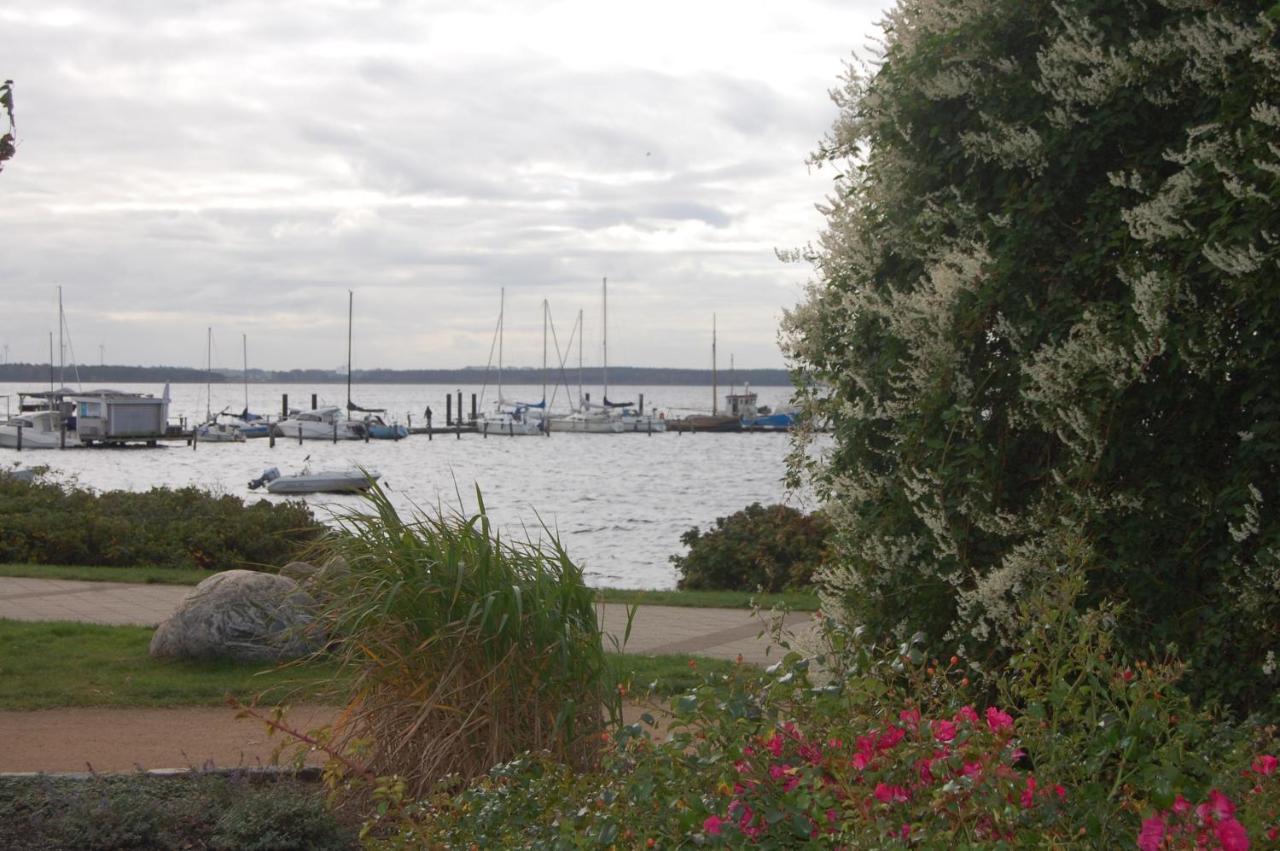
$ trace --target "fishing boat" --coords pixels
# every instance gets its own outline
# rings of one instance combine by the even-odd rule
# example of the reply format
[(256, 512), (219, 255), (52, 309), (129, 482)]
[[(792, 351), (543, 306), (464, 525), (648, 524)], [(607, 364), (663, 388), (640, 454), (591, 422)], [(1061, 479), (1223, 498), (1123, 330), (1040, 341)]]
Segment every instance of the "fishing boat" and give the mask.
[[(736, 412), (721, 414), (718, 408), (717, 335), (716, 318), (713, 313), (712, 356), (712, 414), (692, 414), (678, 419), (666, 420), (667, 426), (670, 430), (680, 432), (725, 432), (742, 431), (742, 422), (740, 414)], [(753, 399), (755, 394), (751, 394)]]
[(312, 471), (307, 465), (299, 474), (283, 475), (274, 467), (266, 469), (260, 477), (249, 482), (248, 486), (252, 491), (265, 486), (268, 493), (289, 495), (315, 493), (352, 493), (368, 490), (381, 476), (377, 471), (350, 468), (343, 470), (328, 470)]

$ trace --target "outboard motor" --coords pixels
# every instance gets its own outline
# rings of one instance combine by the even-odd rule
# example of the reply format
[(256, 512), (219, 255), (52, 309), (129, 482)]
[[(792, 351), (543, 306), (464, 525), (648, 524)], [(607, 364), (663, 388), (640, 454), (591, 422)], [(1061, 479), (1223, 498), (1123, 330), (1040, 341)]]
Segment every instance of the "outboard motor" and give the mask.
[(261, 476), (249, 482), (248, 486), (251, 490), (255, 490), (280, 477), (280, 472), (276, 466), (265, 470)]

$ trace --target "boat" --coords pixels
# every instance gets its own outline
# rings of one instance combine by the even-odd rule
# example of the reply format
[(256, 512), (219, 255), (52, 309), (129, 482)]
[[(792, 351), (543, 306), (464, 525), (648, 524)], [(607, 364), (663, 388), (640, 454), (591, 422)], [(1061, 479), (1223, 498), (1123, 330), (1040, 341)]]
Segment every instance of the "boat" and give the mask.
[[(612, 403), (608, 401), (607, 338), (607, 277), (602, 282), (602, 311), (603, 319), (602, 352), (603, 405), (594, 405), (582, 394), (580, 377), (580, 398), (578, 407), (570, 414), (548, 418), (548, 425), (551, 431), (603, 434), (617, 434), (629, 430), (619, 411), (629, 407), (630, 403)], [(579, 375), (582, 369), (582, 335), (580, 318), (579, 325)]]
[(498, 353), (497, 378), (497, 399), (492, 412), (484, 413), (477, 418), (475, 425), (477, 431), (484, 435), (495, 434), (510, 436), (525, 436), (546, 434), (541, 414), (545, 407), (546, 345), (546, 302), (544, 301), (543, 401), (538, 403), (510, 402), (502, 397), (503, 353), (505, 330), (505, 287), (500, 292), (500, 311), (495, 334)]
[(408, 436), (409, 432), (407, 427), (398, 423), (387, 424), (378, 414), (370, 414), (364, 418), (363, 422), (370, 438), (375, 439), (381, 439), (399, 440)]
[(217, 420), (238, 429), (245, 438), (260, 438), (269, 437), (272, 432), (271, 425), (265, 417), (250, 412), (248, 402), (247, 334), (242, 334), (243, 373), (244, 393), (244, 408), (240, 414), (219, 413)]
[[(736, 412), (721, 414), (718, 408), (717, 336), (716, 318), (713, 313), (712, 358), (712, 414), (694, 414), (676, 419), (666, 420), (668, 429), (679, 432), (698, 432), (702, 431), (719, 432), (742, 431), (742, 416)], [(728, 399), (732, 399), (735, 395), (731, 393)], [(753, 400), (756, 394), (750, 394)]]
[(237, 425), (227, 422), (214, 421), (202, 424), (195, 429), (196, 438), (198, 442), (245, 442), (246, 436)]
[[(387, 424), (380, 415), (386, 413), (386, 409), (380, 408), (374, 409), (361, 407), (353, 402), (351, 394), (352, 372), (353, 291), (349, 290), (347, 390), (346, 408), (349, 422), (361, 432), (361, 438), (384, 440), (399, 440), (408, 436), (409, 432), (407, 427), (398, 423)], [(365, 414), (362, 419), (350, 419), (352, 413)]]
[[(22, 413), (0, 424), (0, 447), (7, 448), (38, 449), (47, 449), (58, 448), (63, 445), (63, 414), (58, 410), (45, 410)], [(73, 431), (66, 434), (67, 443), (78, 442), (77, 434)]]
[(368, 490), (381, 476), (377, 471), (349, 468), (345, 470), (328, 470), (312, 471), (307, 465), (299, 474), (282, 475), (277, 467), (267, 468), (260, 477), (249, 482), (248, 486), (252, 491), (265, 486), (268, 493), (277, 494), (338, 493), (353, 493)]
[(342, 409), (336, 406), (327, 406), (308, 411), (293, 411), (288, 418), (276, 422), (273, 427), (277, 436), (284, 438), (323, 440), (364, 440), (366, 435), (366, 430), (362, 421), (357, 421), (347, 418)]

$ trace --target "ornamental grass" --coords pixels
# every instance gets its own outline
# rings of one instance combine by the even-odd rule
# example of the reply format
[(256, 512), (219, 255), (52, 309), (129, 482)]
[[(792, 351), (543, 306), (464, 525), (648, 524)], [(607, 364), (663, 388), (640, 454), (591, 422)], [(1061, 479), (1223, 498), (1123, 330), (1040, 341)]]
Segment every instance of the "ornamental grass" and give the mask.
[(380, 777), (399, 777), (410, 795), (422, 794), (445, 778), (464, 782), (525, 751), (542, 752), (573, 767), (591, 763), (607, 717), (618, 710), (617, 690), (612, 689), (592, 592), (554, 534), (545, 544), (507, 542), (494, 530), (477, 490), (478, 510), (473, 516), (439, 513), (402, 520), (383, 490), (374, 487), (364, 509), (340, 518), (342, 532), (326, 538), (320, 550), (331, 566), (316, 579), (324, 623), (332, 640), (327, 652), (348, 675), (343, 709), (324, 741)]

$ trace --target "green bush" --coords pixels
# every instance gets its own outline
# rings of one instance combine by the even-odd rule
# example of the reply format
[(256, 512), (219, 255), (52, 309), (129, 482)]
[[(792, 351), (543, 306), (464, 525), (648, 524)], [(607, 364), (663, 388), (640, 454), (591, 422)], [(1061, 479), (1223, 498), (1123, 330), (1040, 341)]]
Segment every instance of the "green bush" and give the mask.
[(44, 480), (28, 483), (0, 476), (0, 562), (70, 565), (130, 566), (147, 565), (218, 570), (257, 565), (281, 565), (294, 558), (325, 530), (301, 501), (244, 503), (238, 496), (212, 494), (192, 487), (178, 489), (156, 488), (144, 492), (112, 491), (98, 493), (69, 484)]
[(705, 533), (695, 527), (682, 534), (680, 541), (689, 547), (688, 555), (672, 556), (670, 560), (682, 576), (677, 585), (682, 590), (761, 590), (772, 593), (810, 587), (815, 570), (826, 560), (830, 524), (821, 513), (807, 515), (789, 506), (753, 504), (727, 517), (717, 518), (714, 527)]
[(0, 847), (20, 851), (115, 851), (126, 849), (255, 849), (259, 851), (336, 851), (357, 848), (355, 830), (337, 819), (327, 808), (320, 788), (285, 778), (255, 778), (245, 775), (198, 774), (176, 778), (105, 775), (88, 779), (48, 777), (0, 777)]

